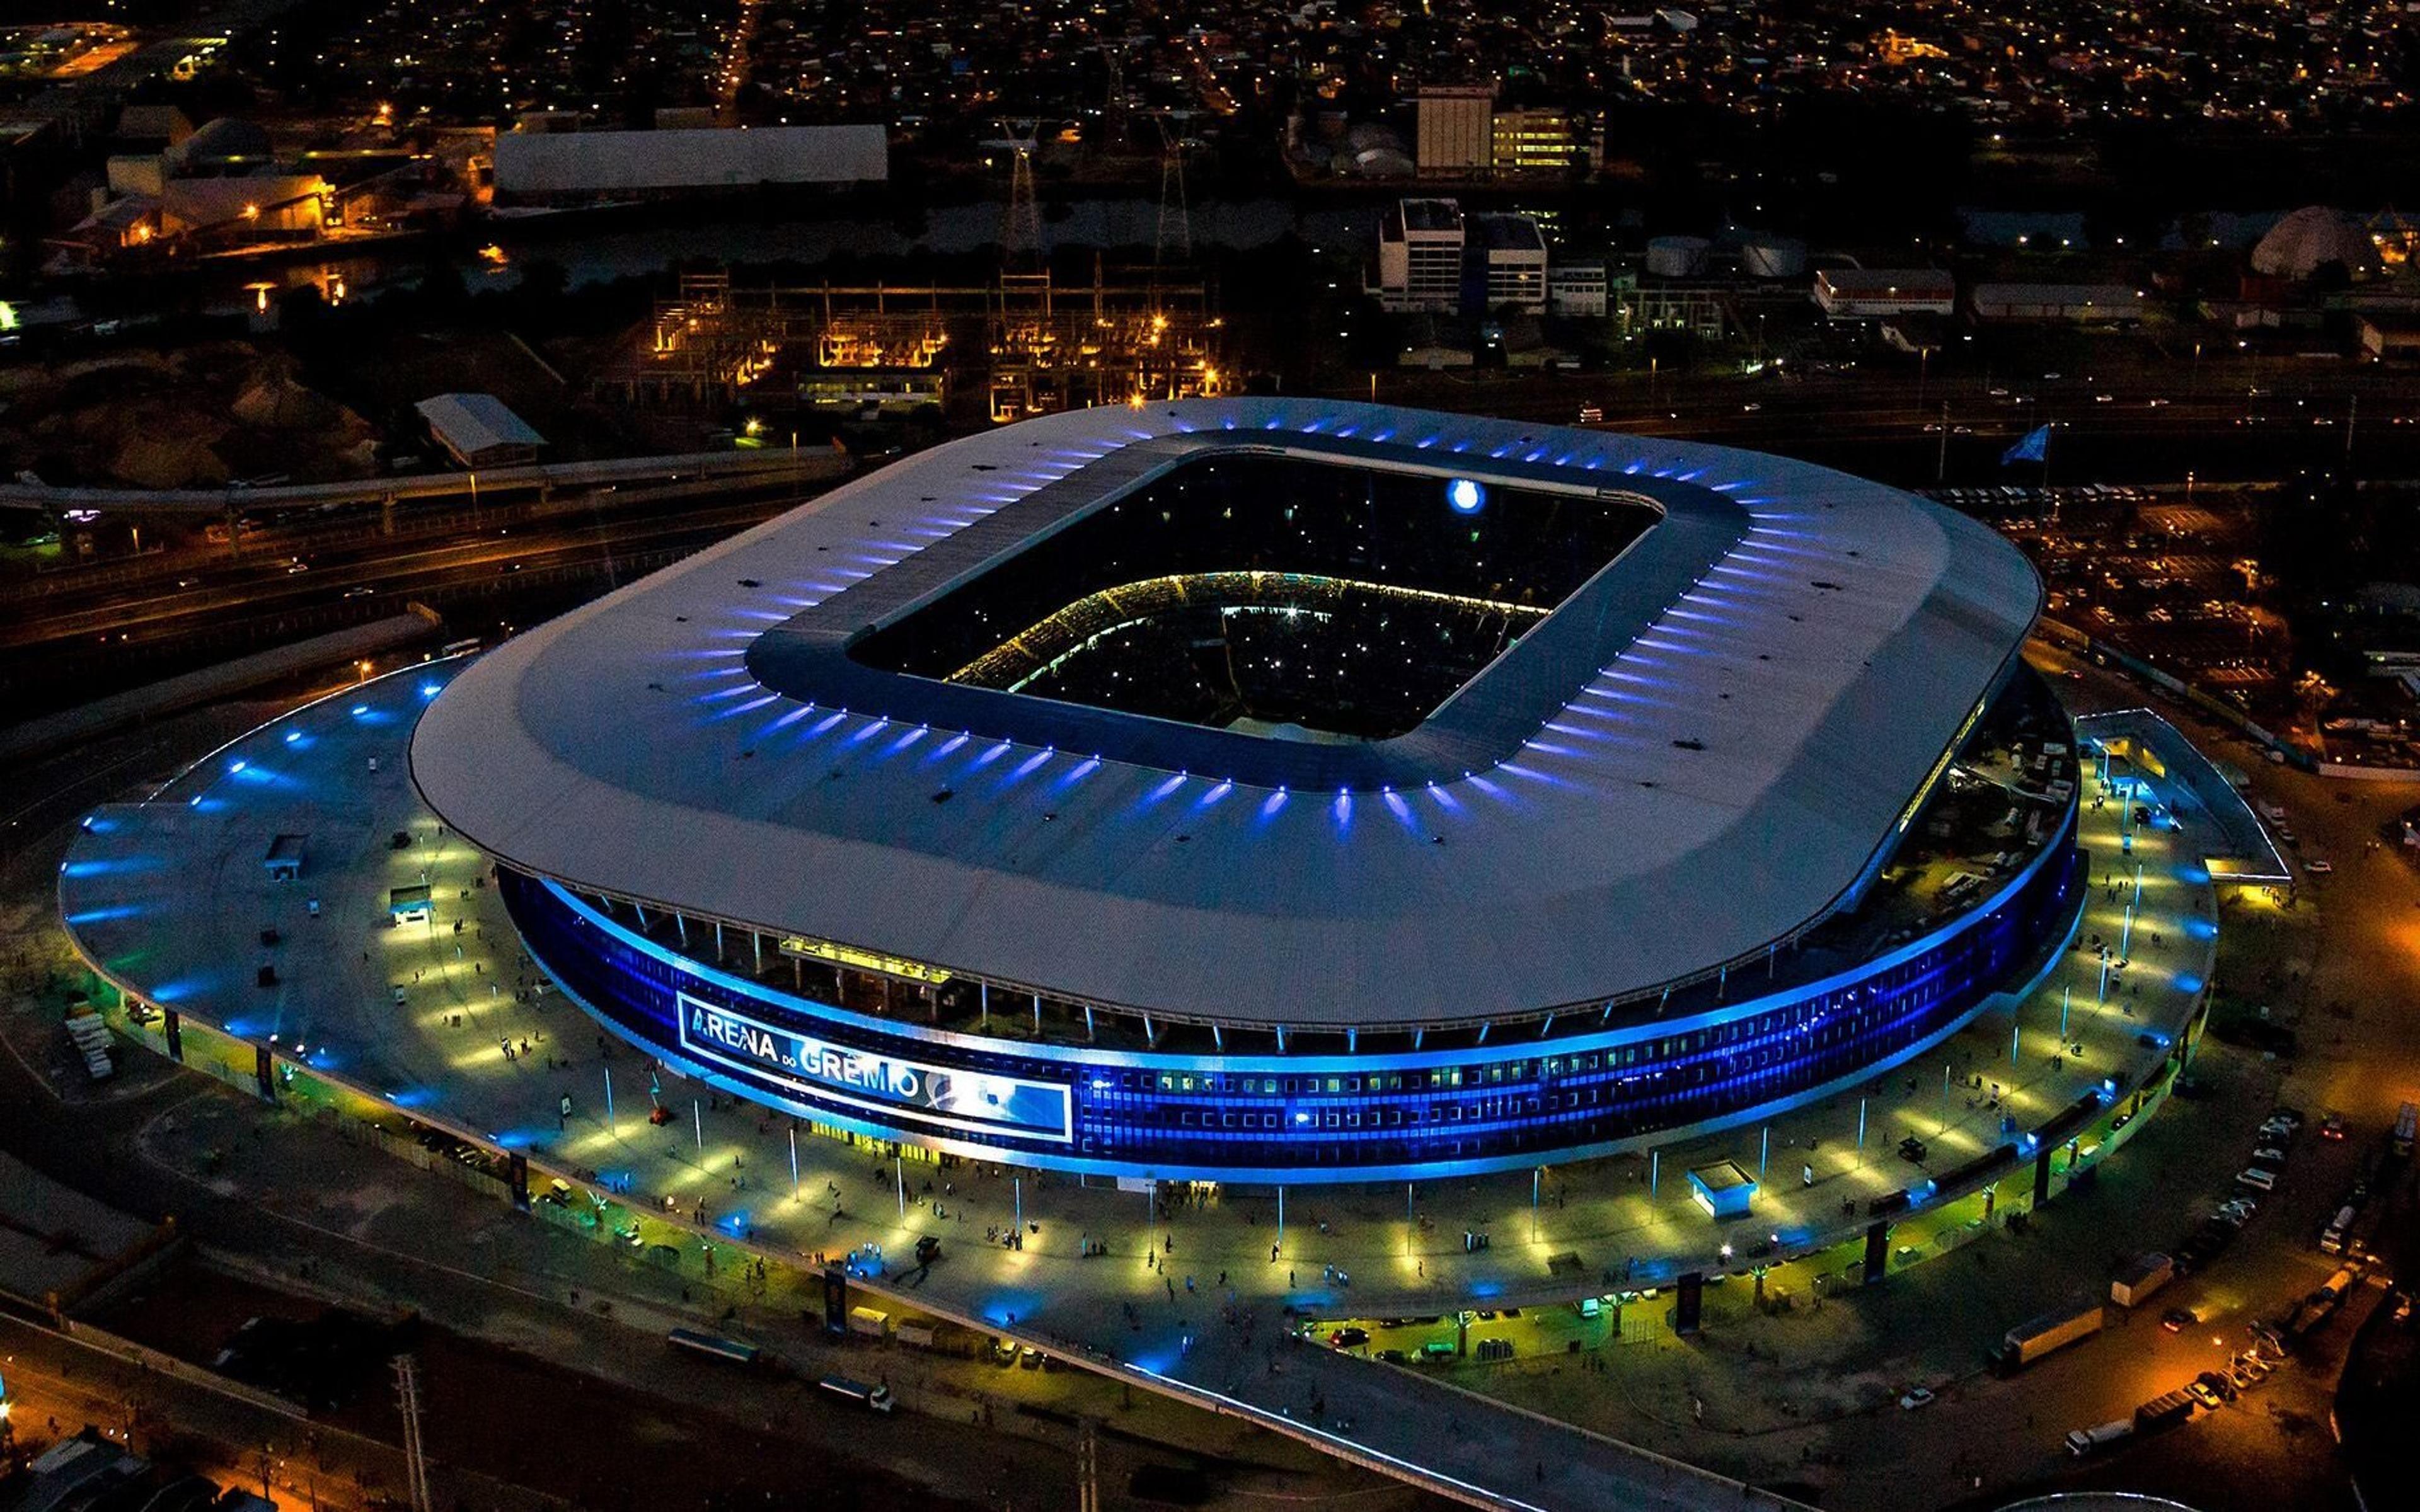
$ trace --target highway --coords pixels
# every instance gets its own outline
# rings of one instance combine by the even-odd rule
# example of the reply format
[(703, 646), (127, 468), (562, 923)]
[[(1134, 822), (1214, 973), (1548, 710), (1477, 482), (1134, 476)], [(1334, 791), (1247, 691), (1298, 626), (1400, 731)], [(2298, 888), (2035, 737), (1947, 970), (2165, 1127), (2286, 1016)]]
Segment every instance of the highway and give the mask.
[(178, 634), (193, 619), (268, 616), (298, 607), (376, 595), (390, 602), (445, 581), (538, 570), (569, 563), (705, 544), (764, 519), (794, 501), (785, 491), (663, 517), (642, 513), (654, 500), (642, 493), (617, 508), (614, 517), (590, 525), (569, 522), (520, 530), (505, 525), (387, 553), (371, 547), (316, 554), (305, 564), (287, 556), (269, 557), (212, 582), (191, 578), (192, 586), (171, 586), (148, 597), (122, 603), (90, 603), (17, 618), (0, 626), (0, 651), (20, 649), (55, 640), (95, 636), (119, 643)]
[(287, 519), (241, 532), (237, 546), (176, 551), (0, 586), (0, 687), (28, 716), (69, 698), (85, 699), (305, 636), (392, 614), (415, 602), (469, 615), (476, 622), (517, 623), (524, 612), (550, 613), (614, 582), (644, 574), (791, 506), (846, 471), (845, 461), (816, 453), (805, 477), (784, 468), (630, 486), (613, 483), (513, 496), (497, 503), (414, 512), (396, 520), (392, 536), (361, 509)]
[(520, 466), (320, 483), (194, 489), (92, 488), (0, 483), (0, 506), (34, 509), (54, 514), (80, 511), (160, 516), (218, 516), (440, 499), (471, 499), (531, 490), (540, 493), (655, 480), (676, 482), (685, 478), (757, 476), (793, 480), (830, 476), (847, 468), (845, 456), (820, 448), (804, 452), (768, 448)]

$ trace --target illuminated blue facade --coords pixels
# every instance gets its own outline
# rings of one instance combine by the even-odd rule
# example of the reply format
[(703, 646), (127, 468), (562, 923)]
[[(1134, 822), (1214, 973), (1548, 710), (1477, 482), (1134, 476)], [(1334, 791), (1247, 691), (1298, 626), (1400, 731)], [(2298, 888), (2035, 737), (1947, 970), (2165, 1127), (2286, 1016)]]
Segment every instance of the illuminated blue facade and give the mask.
[(499, 872), (504, 898), (535, 960), (591, 1014), (655, 1056), (752, 1100), (859, 1134), (1055, 1168), (1175, 1180), (1306, 1182), (1423, 1178), (1591, 1157), (1763, 1117), (1867, 1077), (1951, 1034), (2069, 936), (2084, 893), (2071, 806), (2054, 840), (1992, 897), (1931, 932), (1854, 968), (1734, 1003), (1590, 1033), (1485, 1042), (1463, 1048), (1332, 1055), (1178, 1055), (1010, 1040), (939, 1029), (812, 1001), (665, 946), (632, 928), (631, 913), (506, 868)]
[[(1086, 1173), (1249, 1182), (1352, 1181), (1511, 1168), (1644, 1148), (1849, 1088), (1947, 1036), (2039, 966), (2079, 911), (2071, 727), (2021, 661), (2041, 585), (2023, 555), (1973, 520), (1875, 484), (1784, 459), (1657, 439), (1271, 395), (1063, 413), (936, 446), (496, 649), (447, 687), (414, 733), (411, 777), (432, 810), (491, 858), (532, 957), (598, 1020), (677, 1070), (849, 1134)], [(1952, 780), (1962, 751), (1995, 775)]]

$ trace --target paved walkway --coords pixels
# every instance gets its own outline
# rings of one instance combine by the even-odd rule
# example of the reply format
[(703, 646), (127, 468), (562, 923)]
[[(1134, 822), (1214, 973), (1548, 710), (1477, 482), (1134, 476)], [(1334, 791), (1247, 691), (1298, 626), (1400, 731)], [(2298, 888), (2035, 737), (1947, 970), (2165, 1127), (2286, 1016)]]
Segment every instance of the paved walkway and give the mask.
[[(1538, 1305), (1626, 1286), (1645, 1290), (1686, 1270), (1745, 1268), (1758, 1250), (1809, 1258), (1768, 1279), (1810, 1289), (1838, 1283), (1847, 1260), (1831, 1245), (1865, 1222), (1844, 1214), (1921, 1175), (1893, 1153), (1902, 1134), (1927, 1141), (1929, 1169), (1948, 1170), (2004, 1142), (2002, 1117), (2037, 1128), (2108, 1076), (2134, 1087), (2164, 1057), (2143, 1035), (2176, 1033), (2200, 994), (2214, 952), (2214, 915), (2191, 833), (2130, 825), (2124, 803), (2086, 804), (2095, 887), (2078, 941), (2015, 1012), (1993, 1011), (1860, 1096), (1845, 1094), (1775, 1120), (1634, 1158), (1383, 1190), (1296, 1187), (1279, 1199), (1214, 1193), (1173, 1202), (997, 1166), (943, 1169), (794, 1130), (790, 1119), (656, 1073), (670, 1124), (650, 1126), (647, 1063), (535, 982), (474, 853), (417, 805), (403, 757), (416, 713), (451, 674), (442, 663), (318, 702), (205, 760), (146, 804), (99, 810), (62, 868), (62, 910), (87, 956), (148, 999), (307, 1065), (282, 1095), (341, 1102), (356, 1091), (554, 1170), (592, 1172), (628, 1196), (596, 1207), (597, 1224), (704, 1267), (715, 1231), (727, 1267), (738, 1240), (778, 1256), (844, 1255), (922, 1305), (1140, 1366), (1297, 1424), (1319, 1419), (1379, 1461), (1391, 1456), (1480, 1489), (1472, 1499), (1551, 1507), (1605, 1505), (1616, 1484), (1641, 1504), (1706, 1504), (1707, 1484), (1678, 1495), (1666, 1478), (1685, 1473), (1548, 1423), (1427, 1392), (1283, 1337), (1302, 1317), (1446, 1317), (1461, 1306)], [(1724, 1157), (1769, 1174), (1752, 1220), (1718, 1227), (1688, 1200), (1685, 1170)], [(1954, 1243), (1986, 1221), (1980, 1204), (1945, 1194), (1894, 1232), (1895, 1264)], [(184, 1040), (187, 1060), (249, 1082), (252, 1050), (198, 1026)], [(302, 879), (272, 883), (263, 862), (278, 834), (304, 836)], [(426, 923), (390, 927), (391, 891), (427, 884), (435, 908)], [(1659, 1326), (1664, 1304), (1643, 1298), (1593, 1328)], [(941, 1235), (944, 1263), (902, 1274), (916, 1236)], [(1494, 1449), (1528, 1442), (1543, 1482)], [(1483, 1422), (1479, 1446), (1457, 1453), (1454, 1426)], [(2087, 1164), (2106, 1138), (2106, 1119), (2075, 1147)], [(2124, 949), (2127, 964), (2104, 969), (2095, 941)], [(2055, 1056), (2062, 1020), (2081, 1056)], [(1022, 1247), (999, 1242), (1022, 1219)]]

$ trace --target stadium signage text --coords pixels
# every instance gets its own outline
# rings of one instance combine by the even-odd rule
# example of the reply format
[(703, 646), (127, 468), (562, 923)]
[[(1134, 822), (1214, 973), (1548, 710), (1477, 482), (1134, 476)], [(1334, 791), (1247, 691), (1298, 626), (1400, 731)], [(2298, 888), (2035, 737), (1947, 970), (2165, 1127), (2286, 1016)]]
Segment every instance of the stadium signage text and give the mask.
[(844, 1103), (869, 1113), (908, 1116), (913, 1121), (970, 1132), (1011, 1132), (1065, 1142), (1071, 1137), (1071, 1099), (1067, 1087), (943, 1067), (833, 1044), (680, 993), (678, 1040), (683, 1050), (728, 1069), (770, 1081), (823, 1101)]

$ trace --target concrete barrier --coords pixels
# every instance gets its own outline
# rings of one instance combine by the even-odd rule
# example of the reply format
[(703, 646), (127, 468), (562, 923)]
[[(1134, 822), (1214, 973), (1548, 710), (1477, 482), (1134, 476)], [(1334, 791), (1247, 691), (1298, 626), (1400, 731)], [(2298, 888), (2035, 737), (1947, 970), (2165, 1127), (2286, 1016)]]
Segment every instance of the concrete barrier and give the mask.
[(411, 610), (147, 685), (54, 714), (25, 721), (0, 733), (0, 762), (23, 759), (105, 736), (130, 727), (240, 693), (276, 680), (380, 655), (435, 638), (443, 628), (438, 614), (415, 605)]

